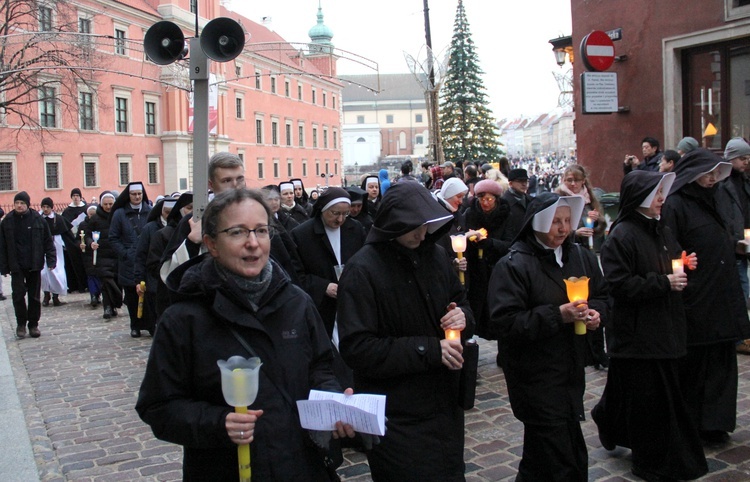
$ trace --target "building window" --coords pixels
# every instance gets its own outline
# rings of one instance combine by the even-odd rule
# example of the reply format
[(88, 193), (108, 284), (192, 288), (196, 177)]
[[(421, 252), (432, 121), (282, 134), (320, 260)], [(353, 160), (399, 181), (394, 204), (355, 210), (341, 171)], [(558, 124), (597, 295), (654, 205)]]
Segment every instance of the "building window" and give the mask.
[(337, 160), (334, 160), (334, 176), (338, 176), (338, 166), (339, 164)]
[(121, 133), (128, 133), (128, 98), (116, 97), (115, 99), (116, 109), (116, 132)]
[(262, 159), (258, 159), (257, 169), (258, 175), (258, 179), (264, 179), (264, 160)]
[(327, 94), (328, 93), (324, 92), (322, 94), (322, 106), (325, 107), (326, 107), (327, 103)]
[(328, 131), (325, 127), (323, 130), (323, 148), (327, 149), (328, 147)]
[(52, 189), (60, 189), (60, 163), (56, 161), (53, 162), (45, 162), (45, 189), (49, 190)]
[(0, 191), (10, 191), (14, 190), (13, 175), (13, 167), (14, 163), (11, 161), (0, 161)]
[(403, 131), (402, 130), (399, 134), (399, 149), (406, 149), (406, 133)]
[(122, 29), (116, 28), (115, 31), (115, 54), (120, 55), (126, 55), (126, 31)]
[(312, 93), (311, 100), (312, 104), (316, 104), (317, 100), (317, 92), (315, 88), (312, 88)]
[(333, 136), (333, 147), (334, 149), (338, 149), (338, 144), (337, 140), (338, 136), (337, 135), (337, 131), (334, 130), (332, 134)]
[(97, 161), (84, 161), (84, 187), (91, 188), (98, 186), (97, 171)]
[(198, 8), (197, 2), (199, 1), (197, 0), (190, 0), (190, 12), (192, 13), (196, 13)]
[(52, 8), (45, 6), (39, 6), (39, 30), (44, 32), (52, 30), (53, 19), (53, 15)]
[(243, 97), (237, 96), (235, 100), (236, 116), (237, 119), (243, 119), (244, 117)]
[(285, 126), (285, 142), (286, 146), (291, 146), (292, 144), (292, 125), (288, 122)]
[(307, 160), (302, 159), (302, 177), (305, 178), (306, 178), (308, 174), (307, 169)]
[(417, 135), (415, 138), (415, 144), (418, 145), (423, 145), (424, 143), (424, 139), (422, 135)]
[(416, 114), (415, 117), (415, 122), (418, 123), (422, 123), (423, 121), (423, 115), (421, 114)]
[(255, 87), (257, 90), (261, 90), (262, 89), (261, 76), (261, 71), (256, 69), (255, 74)]
[(303, 99), (303, 88), (301, 84), (298, 84), (297, 89), (298, 96), (298, 100), (302, 101)]
[(278, 145), (278, 122), (276, 121), (272, 121), (272, 145)]
[(315, 164), (316, 177), (319, 177), (321, 173), (320, 166), (320, 161), (316, 159)]
[(365, 143), (366, 141), (366, 139), (362, 137), (358, 138), (356, 142), (359, 143)]
[(386, 115), (386, 123), (389, 124), (393, 124), (394, 122), (394, 116), (392, 115)]
[(89, 92), (79, 92), (79, 128), (82, 130), (87, 130), (89, 131), (94, 130), (94, 121), (93, 98), (93, 94)]
[(56, 127), (56, 115), (57, 93), (55, 87), (47, 86), (42, 86), (39, 90), (39, 95), (40, 123), (42, 127), (48, 128), (52, 128)]
[(237, 155), (238, 157), (241, 161), (244, 166), (245, 160), (245, 156), (244, 151), (240, 150), (238, 150)]
[(236, 63), (235, 66), (235, 76), (239, 78), (240, 77), (242, 76), (242, 65), (238, 63)]
[(313, 127), (312, 130), (312, 146), (313, 148), (317, 148), (318, 147), (317, 132), (317, 127)]
[(363, 115), (358, 115), (357, 118), (357, 124), (364, 124), (365, 122), (365, 116)]
[(277, 80), (275, 76), (271, 76), (270, 78), (271, 88), (271, 93), (276, 94), (276, 80)]
[(298, 143), (299, 147), (304, 147), (304, 125), (299, 125), (298, 128)]
[[(78, 20), (78, 32), (82, 34), (92, 34), (92, 23), (90, 18), (86, 18), (80, 17)], [(86, 36), (82, 36), (81, 41), (86, 44), (90, 43), (90, 38)]]
[(332, 108), (335, 109), (336, 109), (336, 96), (334, 95), (332, 95)]
[(156, 103), (147, 101), (145, 104), (145, 126), (147, 135), (156, 135), (157, 132), (156, 127)]
[(262, 119), (256, 119), (256, 143), (259, 144), (263, 144), (263, 123)]
[(119, 161), (119, 185), (124, 186), (130, 183), (130, 161)]
[(285, 95), (286, 97), (290, 97), (290, 82), (289, 80), (285, 80)]
[(273, 176), (276, 180), (277, 179), (280, 177), (279, 168), (279, 161), (278, 159), (274, 159), (273, 162)]
[(148, 159), (148, 184), (159, 184), (159, 164), (158, 159)]
[(287, 177), (292, 178), (293, 176), (293, 161), (292, 159), (288, 159), (287, 162)]

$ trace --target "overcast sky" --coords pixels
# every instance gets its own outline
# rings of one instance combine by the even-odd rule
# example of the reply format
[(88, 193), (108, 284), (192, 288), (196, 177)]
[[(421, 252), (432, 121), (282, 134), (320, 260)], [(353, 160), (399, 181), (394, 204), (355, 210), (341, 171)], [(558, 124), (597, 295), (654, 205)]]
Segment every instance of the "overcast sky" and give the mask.
[[(483, 79), (494, 115), (498, 119), (549, 112), (556, 108), (559, 90), (552, 72), (563, 72), (556, 64), (548, 39), (571, 34), (571, 17), (569, 0), (539, 0), (532, 2), (505, 0), (464, 0), (464, 6), (481, 67), (485, 73)], [(334, 47), (351, 52), (376, 62), (380, 73), (408, 73), (409, 69), (404, 58), (404, 51), (417, 59), (425, 43), (423, 0), (380, 0), (373, 2), (358, 0), (321, 0), (325, 23), (334, 33)], [(271, 17), (270, 27), (290, 42), (309, 42), (308, 30), (315, 25), (319, 0), (230, 0), (227, 7), (260, 24), (262, 17)], [(458, 0), (429, 0), (429, 9), (433, 50), (440, 53), (450, 45)], [(373, 73), (342, 58), (338, 63), (339, 74)]]

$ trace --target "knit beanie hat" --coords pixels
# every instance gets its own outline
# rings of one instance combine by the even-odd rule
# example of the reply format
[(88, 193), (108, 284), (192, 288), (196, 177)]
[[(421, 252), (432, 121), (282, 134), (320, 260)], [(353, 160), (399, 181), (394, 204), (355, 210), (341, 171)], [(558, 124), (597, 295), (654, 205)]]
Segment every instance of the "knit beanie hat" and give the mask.
[(71, 199), (74, 195), (82, 196), (81, 190), (78, 188), (73, 188), (71, 191), (70, 195)]
[(30, 197), (26, 191), (20, 191), (15, 195), (14, 199), (14, 203), (17, 201), (21, 201), (25, 203), (28, 207), (30, 204)]
[(41, 206), (48, 206), (52, 208), (54, 208), (54, 204), (53, 200), (49, 197), (45, 197), (41, 202)]
[(739, 157), (746, 156), (750, 155), (750, 146), (744, 139), (740, 137), (736, 137), (728, 141), (725, 150), (724, 154), (724, 158), (729, 161)]
[(457, 178), (450, 178), (446, 181), (445, 181), (439, 192), (439, 196), (444, 199), (449, 199), (460, 193), (467, 193), (469, 189), (466, 185), (461, 179)]
[(682, 152), (683, 155), (699, 147), (699, 143), (695, 138), (691, 137), (685, 137), (680, 140), (677, 146), (677, 150)]

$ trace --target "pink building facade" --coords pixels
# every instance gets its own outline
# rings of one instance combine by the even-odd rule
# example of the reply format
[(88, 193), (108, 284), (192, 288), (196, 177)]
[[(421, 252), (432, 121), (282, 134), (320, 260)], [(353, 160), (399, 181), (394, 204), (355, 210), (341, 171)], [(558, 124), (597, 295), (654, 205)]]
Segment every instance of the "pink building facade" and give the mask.
[[(330, 36), (314, 39), (310, 47), (293, 46), (265, 27), (224, 8), (218, 0), (125, 0), (104, 2), (94, 1), (63, 5), (39, 15), (39, 29), (54, 39), (67, 37), (59, 31), (80, 33), (68, 46), (76, 53), (84, 41), (91, 55), (78, 57), (73, 63), (77, 78), (64, 69), (40, 69), (40, 88), (31, 90), (26, 112), (38, 125), (23, 124), (22, 118), (10, 109), (0, 112), (0, 204), (7, 212), (17, 191), (27, 190), (35, 207), (45, 197), (50, 197), (59, 205), (68, 204), (71, 189), (79, 187), (88, 202), (105, 190), (121, 190), (129, 181), (143, 181), (150, 198), (176, 191), (192, 190), (192, 143), (188, 65), (187, 59), (162, 67), (150, 62), (143, 51), (143, 36), (154, 23), (164, 19), (179, 25), (186, 37), (194, 36), (195, 16), (191, 9), (200, 8), (200, 27), (216, 17), (228, 17), (238, 21), (249, 36), (243, 52), (234, 60), (222, 63), (210, 61), (216, 118), (209, 142), (210, 154), (221, 151), (235, 152), (244, 160), (248, 187), (279, 183), (290, 178), (301, 178), (307, 187), (341, 183), (341, 86), (336, 79), (336, 58), (331, 52)], [(0, 100), (11, 98), (11, 92), (4, 92)], [(318, 28), (322, 25), (322, 14), (319, 10)]]

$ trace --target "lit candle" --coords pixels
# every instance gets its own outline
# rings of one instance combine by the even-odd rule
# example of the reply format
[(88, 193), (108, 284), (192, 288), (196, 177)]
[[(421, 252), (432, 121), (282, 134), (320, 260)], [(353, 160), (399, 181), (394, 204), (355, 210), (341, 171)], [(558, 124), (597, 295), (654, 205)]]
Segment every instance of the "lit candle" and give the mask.
[(684, 265), (682, 257), (677, 259), (673, 259), (672, 262), (672, 270), (673, 274), (684, 274)]
[[(98, 243), (98, 242), (100, 238), (100, 232), (98, 231), (94, 231), (90, 234), (92, 234), (92, 238), (93, 242)], [(93, 258), (92, 263), (95, 267), (96, 263), (97, 255), (97, 251), (95, 248), (93, 251)]]
[[(452, 248), (457, 254), (458, 259), (463, 258), (463, 254), (466, 249), (466, 236), (463, 234), (459, 234), (455, 235), (450, 235)], [(459, 270), (459, 278), (461, 283), (465, 284), (464, 272)]]
[[(564, 280), (568, 297), (570, 302), (587, 301), (589, 293), (589, 278), (585, 276), (580, 278), (572, 277)], [(587, 330), (586, 325), (584, 320), (575, 320), (574, 324), (575, 334), (578, 335), (585, 335)]]
[(750, 229), (745, 229), (744, 232), (744, 240), (745, 240), (747, 244), (746, 248), (746, 252), (750, 253)]
[(460, 340), (461, 333), (460, 330), (448, 329), (446, 330), (445, 331), (445, 339), (450, 340)]
[[(594, 221), (591, 217), (586, 217), (584, 222), (584, 226), (587, 228), (592, 229), (594, 228)], [(591, 249), (593, 249), (593, 233), (592, 236), (588, 237), (588, 242), (590, 250)]]

